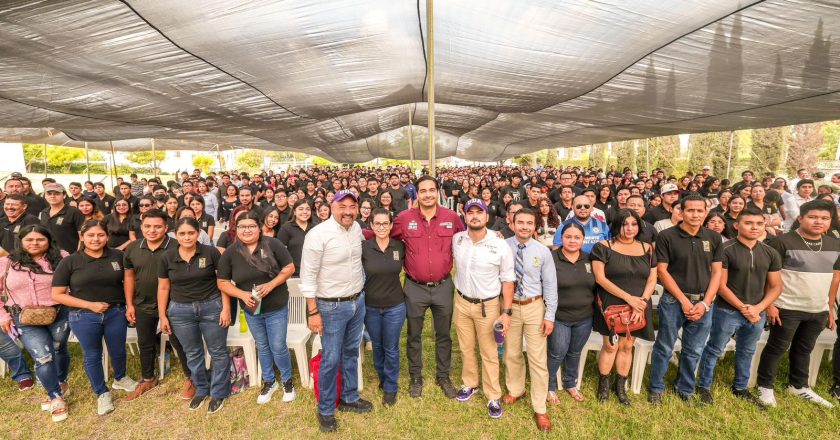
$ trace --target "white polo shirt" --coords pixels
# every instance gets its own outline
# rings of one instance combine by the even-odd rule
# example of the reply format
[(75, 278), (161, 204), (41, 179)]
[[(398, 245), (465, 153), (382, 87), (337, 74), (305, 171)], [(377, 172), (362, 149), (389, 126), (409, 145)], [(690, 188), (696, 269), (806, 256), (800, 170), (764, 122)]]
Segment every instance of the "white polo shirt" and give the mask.
[(501, 282), (515, 282), (513, 255), (509, 246), (504, 239), (498, 237), (494, 231), (485, 230), (485, 237), (474, 244), (467, 230), (454, 234), (452, 243), (454, 260), (456, 269), (455, 286), (465, 296), (475, 299), (489, 299), (501, 295)]

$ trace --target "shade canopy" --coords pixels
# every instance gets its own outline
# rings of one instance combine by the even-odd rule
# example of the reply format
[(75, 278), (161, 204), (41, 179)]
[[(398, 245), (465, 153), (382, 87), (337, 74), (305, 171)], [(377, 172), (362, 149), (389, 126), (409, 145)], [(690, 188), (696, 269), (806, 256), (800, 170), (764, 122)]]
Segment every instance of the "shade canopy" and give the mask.
[[(139, 0), (37, 1), (9, 0), (0, 2), (0, 141), (47, 143), (81, 146), (84, 140), (96, 148), (147, 149), (151, 137), (159, 148), (242, 147), (305, 152), (340, 162), (362, 162), (376, 157), (409, 158), (406, 130), (411, 112), (417, 141), (427, 120), (426, 1), (386, 0)], [(456, 156), (471, 160), (494, 161), (541, 149), (672, 134), (783, 125), (840, 118), (840, 47), (840, 1), (610, 0), (439, 0), (434, 4), (436, 157)], [(418, 158), (425, 156), (425, 145), (416, 145)]]

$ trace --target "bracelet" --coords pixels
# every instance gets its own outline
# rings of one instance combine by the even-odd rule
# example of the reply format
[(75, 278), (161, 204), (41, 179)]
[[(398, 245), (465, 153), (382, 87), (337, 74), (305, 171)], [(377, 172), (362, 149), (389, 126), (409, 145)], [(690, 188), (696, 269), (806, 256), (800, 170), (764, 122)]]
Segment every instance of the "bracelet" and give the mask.
[(307, 317), (310, 317), (315, 316), (320, 314), (319, 310), (317, 308), (314, 312), (308, 311), (307, 312)]
[(700, 302), (704, 307), (707, 313), (708, 312), (710, 311), (710, 306), (705, 303), (705, 301), (700, 301)]

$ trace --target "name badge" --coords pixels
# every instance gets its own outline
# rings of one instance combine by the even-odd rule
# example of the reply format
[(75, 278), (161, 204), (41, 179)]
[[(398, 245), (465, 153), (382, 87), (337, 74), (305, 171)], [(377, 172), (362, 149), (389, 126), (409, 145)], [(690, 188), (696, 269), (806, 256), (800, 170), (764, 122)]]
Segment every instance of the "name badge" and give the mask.
[(702, 243), (704, 252), (711, 252), (710, 247), (710, 242), (706, 240), (703, 240)]
[(120, 267), (118, 262), (112, 260), (111, 265), (114, 271), (120, 271)]
[(533, 267), (537, 268), (541, 267), (541, 258), (537, 256), (535, 258), (534, 256), (532, 263)]
[(201, 257), (198, 261), (198, 268), (202, 269), (205, 268), (206, 268), (206, 259), (205, 257)]
[(62, 225), (63, 221), (63, 217), (58, 217), (56, 221), (56, 225)]
[(447, 229), (452, 229), (453, 227), (453, 226), (452, 222), (442, 222), (444, 223), (440, 223), (440, 227), (441, 226)]
[(410, 230), (416, 230), (418, 229), (418, 225), (416, 221), (413, 220), (409, 222), (407, 229)]
[(399, 251), (393, 251), (393, 260), (395, 261), (399, 261)]

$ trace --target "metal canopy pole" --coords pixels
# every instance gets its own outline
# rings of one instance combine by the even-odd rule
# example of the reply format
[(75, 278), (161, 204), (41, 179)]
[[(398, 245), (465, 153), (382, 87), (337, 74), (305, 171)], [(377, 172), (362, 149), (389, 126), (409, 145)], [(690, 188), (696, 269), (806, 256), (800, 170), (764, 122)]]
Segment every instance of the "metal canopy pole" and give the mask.
[(220, 148), (218, 144), (215, 144), (215, 145), (217, 152), (217, 157), (218, 157), (220, 173), (223, 173), (224, 171), (223, 163), (222, 158), (220, 151)]
[(646, 170), (649, 174), (650, 172), (650, 161), (649, 138), (646, 138), (645, 142), (646, 154)]
[(89, 152), (88, 147), (88, 143), (86, 142), (84, 143), (85, 147), (86, 168), (87, 176), (87, 181), (91, 181), (90, 173)]
[[(155, 145), (155, 141), (152, 137), (151, 142), (152, 151), (153, 167), (153, 173), (154, 177), (158, 177), (157, 172), (157, 165), (156, 154)], [(177, 175), (176, 178), (177, 180)]]
[(114, 179), (117, 177), (117, 169), (115, 161), (115, 154), (114, 150), (113, 143), (112, 141), (109, 141), (110, 148), (111, 152), (111, 156), (112, 170), (110, 174), (111, 188), (113, 189), (115, 181)]
[(44, 173), (45, 179), (48, 175), (47, 174), (48, 163), (47, 154), (47, 145), (45, 144), (43, 144), (44, 156)]
[(730, 131), (729, 147), (728, 152), (727, 169), (726, 174), (726, 178), (729, 179), (730, 178), (731, 162), (732, 151), (733, 145), (734, 135), (734, 131)]
[(434, 0), (427, 0), (427, 48), (428, 54), (427, 58), (428, 66), (428, 94), (427, 98), (428, 106), (428, 124), (429, 172), (432, 177), (436, 177), (435, 150), (435, 129), (434, 106), (434, 17), (433, 8)]
[(413, 173), (415, 157), (414, 155), (413, 138), (413, 126), (412, 128), (413, 120), (413, 116), (412, 112), (411, 105), (409, 105), (408, 120), (408, 130), (409, 138), (408, 140), (409, 146), (410, 166)]

